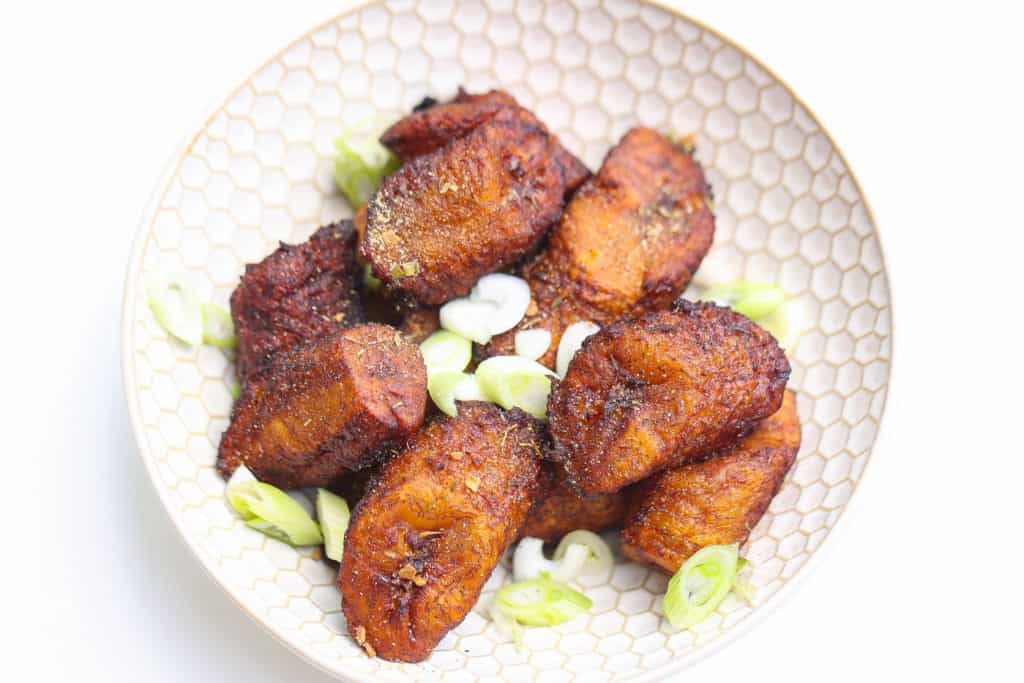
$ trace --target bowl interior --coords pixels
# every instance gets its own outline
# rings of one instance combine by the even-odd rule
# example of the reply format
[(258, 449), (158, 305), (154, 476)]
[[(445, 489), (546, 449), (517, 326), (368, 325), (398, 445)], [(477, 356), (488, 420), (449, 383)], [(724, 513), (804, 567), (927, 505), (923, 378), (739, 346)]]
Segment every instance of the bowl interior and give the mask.
[[(123, 348), (127, 392), (140, 449), (167, 510), (202, 563), (243, 607), (288, 645), (336, 676), (358, 680), (518, 678), (601, 680), (626, 674), (654, 678), (687, 665), (742, 630), (803, 568), (835, 526), (868, 461), (885, 400), (890, 360), (890, 304), (883, 258), (873, 222), (855, 179), (822, 127), (788, 89), (754, 59), (707, 28), (656, 6), (633, 2), (544, 2), (521, 0), (413, 3), (394, 0), (358, 8), (308, 33), (250, 76), (204, 124), (174, 163), (142, 225), (128, 279)], [(665, 576), (638, 565), (621, 561), (610, 580), (587, 588), (595, 606), (590, 615), (556, 628), (529, 629), (524, 652), (517, 653), (476, 610), (446, 638), (426, 663), (411, 665), (371, 660), (346, 636), (333, 571), (326, 563), (246, 528), (224, 506), (223, 483), (213, 468), (216, 447), (230, 411), (233, 368), (223, 353), (211, 347), (186, 348), (168, 339), (147, 310), (141, 282), (150, 272), (184, 272), (203, 298), (225, 306), (245, 263), (261, 259), (281, 241), (301, 241), (318, 226), (352, 214), (332, 184), (333, 141), (345, 125), (375, 112), (404, 113), (426, 95), (449, 97), (460, 84), (472, 91), (501, 86), (534, 111), (594, 170), (609, 147), (634, 124), (694, 135), (714, 191), (718, 234), (697, 279), (710, 281), (740, 277), (778, 283), (804, 307), (809, 326), (791, 357), (803, 426), (803, 445), (796, 465), (745, 548), (758, 588), (755, 608), (730, 597), (715, 615), (691, 631), (675, 632), (660, 616)], [(482, 605), (508, 575), (502, 565), (487, 584)]]

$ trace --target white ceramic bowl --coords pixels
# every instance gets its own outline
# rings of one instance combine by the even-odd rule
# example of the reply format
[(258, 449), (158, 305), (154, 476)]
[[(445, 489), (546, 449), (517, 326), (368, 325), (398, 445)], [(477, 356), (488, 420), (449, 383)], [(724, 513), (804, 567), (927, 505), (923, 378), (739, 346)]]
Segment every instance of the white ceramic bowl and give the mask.
[[(683, 668), (738, 635), (778, 601), (815, 556), (844, 511), (869, 458), (885, 402), (891, 351), (891, 310), (882, 252), (870, 212), (852, 174), (827, 133), (792, 92), (761, 64), (717, 33), (669, 10), (637, 2), (506, 0), (418, 3), (396, 0), (360, 5), (306, 34), (251, 75), (195, 132), (170, 166), (140, 227), (127, 277), (123, 319), (123, 365), (129, 408), (140, 451), (166, 510), (201, 563), (243, 609), (296, 652), (337, 677), (352, 680), (599, 680), (628, 676), (653, 680)], [(675, 632), (660, 615), (660, 597), (667, 580), (658, 572), (623, 561), (609, 583), (587, 589), (595, 604), (590, 615), (559, 627), (530, 629), (521, 655), (483, 617), (473, 611), (423, 664), (396, 664), (368, 658), (346, 634), (333, 572), (326, 563), (244, 527), (225, 507), (222, 482), (214, 470), (215, 449), (229, 414), (232, 370), (223, 353), (210, 347), (186, 348), (168, 339), (146, 307), (142, 283), (148, 272), (184, 272), (205, 299), (225, 305), (245, 263), (260, 260), (281, 240), (302, 241), (316, 226), (350, 215), (350, 209), (332, 186), (333, 141), (344, 125), (372, 112), (404, 113), (425, 95), (450, 96), (459, 84), (471, 90), (505, 87), (550, 126), (593, 170), (623, 132), (636, 123), (695, 135), (716, 199), (716, 240), (697, 277), (709, 280), (740, 277), (777, 282), (806, 306), (812, 324), (791, 356), (803, 427), (803, 445), (796, 466), (743, 551), (756, 568), (757, 607), (729, 598), (715, 615), (691, 631)], [(508, 575), (500, 566), (485, 589), (485, 601)]]

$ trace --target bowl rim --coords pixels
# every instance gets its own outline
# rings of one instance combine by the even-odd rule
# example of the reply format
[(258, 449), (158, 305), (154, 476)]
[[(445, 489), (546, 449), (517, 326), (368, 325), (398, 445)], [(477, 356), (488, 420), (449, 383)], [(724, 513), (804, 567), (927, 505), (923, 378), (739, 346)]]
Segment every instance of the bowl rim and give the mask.
[[(134, 311), (143, 254), (149, 241), (151, 224), (158, 207), (182, 161), (203, 132), (236, 92), (261, 70), (281, 57), (291, 48), (318, 31), (360, 10), (384, 0), (342, 0), (338, 10), (284, 45), (254, 68), (250, 68), (227, 94), (215, 100), (202, 116), (199, 125), (182, 140), (167, 161), (159, 179), (147, 200), (142, 216), (136, 228), (126, 272), (121, 308), (121, 371), (123, 387), (137, 453), (144, 464), (151, 483), (181, 541), (211, 581), (225, 592), (238, 608), (275, 640), (320, 671), (337, 680), (368, 683), (378, 680), (372, 673), (342, 673), (332, 668), (313, 651), (290, 639), (244, 603), (237, 590), (222, 579), (218, 570), (207, 561), (186, 529), (180, 516), (171, 513), (172, 507), (160, 482), (160, 477), (145, 441), (145, 429), (140, 413), (133, 357)], [(895, 356), (895, 326), (893, 285), (889, 273), (883, 240), (875, 214), (863, 189), (840, 146), (812, 109), (788, 83), (744, 46), (701, 21), (680, 10), (669, 0), (635, 0), (638, 5), (649, 5), (692, 24), (737, 51), (785, 88), (796, 104), (808, 113), (846, 168), (872, 225), (887, 286), (890, 327), (888, 337), (890, 353), (885, 375), (885, 389), (874, 438), (863, 469), (836, 521), (807, 560), (781, 587), (740, 622), (682, 661), (669, 662), (649, 671), (625, 674), (623, 678), (633, 681), (654, 682), (678, 673), (706, 659), (749, 632), (791, 599), (793, 594), (831, 553), (838, 541), (825, 542), (848, 529), (852, 511), (861, 509), (852, 504), (884, 434), (885, 411), (892, 388), (892, 367)]]

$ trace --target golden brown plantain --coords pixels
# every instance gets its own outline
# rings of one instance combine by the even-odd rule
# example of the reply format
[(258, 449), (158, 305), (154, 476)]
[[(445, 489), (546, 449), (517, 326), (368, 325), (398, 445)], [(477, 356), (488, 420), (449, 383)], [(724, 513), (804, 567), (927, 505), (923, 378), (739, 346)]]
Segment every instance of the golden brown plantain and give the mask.
[(423, 422), (426, 400), (426, 371), (417, 347), (403, 341), (395, 328), (371, 324), (346, 329), (274, 356), (266, 366), (252, 373), (233, 409), (231, 421), (220, 442), (217, 467), (225, 478), (240, 465), (246, 465), (259, 479), (283, 488), (328, 486), (346, 472), (373, 465), (381, 448), (415, 431)]
[(348, 530), (338, 582), (349, 633), (370, 652), (385, 659), (414, 662), (424, 659), (447, 632), (461, 622), (477, 600), (483, 586), (525, 519), (540, 485), (540, 424), (520, 410), (506, 411), (484, 402), (461, 402), (457, 417), (435, 419), (409, 440), (404, 449), (388, 461), (354, 511)]
[(629, 492), (630, 511), (621, 534), (623, 551), (628, 558), (656, 565), (671, 575), (690, 557), (704, 546), (745, 542), (751, 530), (764, 514), (795, 460), (801, 441), (800, 423), (793, 392), (787, 391), (781, 408), (773, 415), (761, 421), (750, 434), (729, 451), (713, 459), (668, 470), (642, 482)]
[(435, 307), (415, 308), (405, 311), (398, 328), (407, 342), (414, 344), (419, 344), (440, 328), (439, 317), (439, 309)]
[(542, 491), (519, 533), (520, 537), (534, 537), (549, 541), (556, 541), (569, 532), (579, 529), (598, 531), (616, 525), (623, 519), (625, 512), (625, 499), (622, 492), (586, 497), (582, 497), (567, 484), (565, 469), (558, 464), (546, 463)]
[(676, 308), (614, 323), (586, 340), (574, 357), (563, 380), (553, 388), (547, 409), (554, 458), (564, 461), (572, 483), (584, 494), (611, 493), (664, 469), (695, 460), (735, 443), (759, 420), (775, 412), (781, 404), (791, 366), (771, 335), (742, 315), (713, 304), (682, 302)]
[(715, 221), (708, 202), (708, 187), (702, 170), (687, 148), (648, 128), (634, 128), (610, 151), (599, 171), (580, 188), (568, 205), (545, 250), (523, 269), (523, 277), (530, 283), (533, 309), (518, 327), (494, 338), (484, 355), (512, 354), (515, 333), (521, 329), (544, 328), (552, 332), (552, 344), (540, 362), (552, 368), (561, 334), (571, 323), (586, 319), (602, 326), (618, 319), (668, 307), (685, 288), (711, 245)]
[(366, 236), (361, 245), (361, 255), (371, 264), (374, 274), (394, 292), (409, 296), (421, 304), (436, 305), (467, 293), (480, 277), (511, 264), (535, 247), (560, 214), (566, 185), (556, 157), (558, 142), (530, 113), (518, 108), (503, 108), (487, 121), (438, 150), (414, 159), (384, 181), (369, 202)]
[(230, 306), (238, 341), (237, 369), (240, 379), (264, 364), (272, 355), (345, 327), (361, 323), (365, 318), (355, 284), (358, 270), (354, 260), (357, 244), (356, 233), (350, 220), (320, 227), (306, 242), (296, 245), (280, 244), (279, 248), (260, 262), (247, 265), (239, 284), (231, 296)]

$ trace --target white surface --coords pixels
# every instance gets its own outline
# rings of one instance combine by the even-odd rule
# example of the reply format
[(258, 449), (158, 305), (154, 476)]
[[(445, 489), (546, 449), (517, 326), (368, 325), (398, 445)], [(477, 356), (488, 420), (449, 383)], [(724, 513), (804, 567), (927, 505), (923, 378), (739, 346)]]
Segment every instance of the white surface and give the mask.
[[(1016, 501), (1024, 448), (1016, 434), (1022, 399), (1020, 288), (1022, 119), (1020, 20), (996, 5), (893, 7), (894, 3), (729, 3), (691, 1), (683, 9), (736, 40), (773, 68), (805, 100), (836, 139), (870, 199), (883, 236), (895, 303), (896, 352), (892, 392), (872, 465), (828, 557), (788, 603), (742, 640), (686, 673), (688, 680), (727, 680), (852, 681), (879, 675), (1007, 680), (1020, 671), (1015, 655), (1021, 605), (1016, 575), (1022, 559)], [(325, 679), (258, 630), (201, 571), (174, 534), (133, 451), (120, 385), (116, 342), (122, 278), (132, 232), (159, 171), (185, 130), (231, 86), (285, 42), (336, 11), (336, 3), (181, 2), (173, 3), (38, 4), (0, 22), (0, 53), (6, 92), (3, 122), (4, 301), (10, 306), (4, 338), (6, 448), (19, 501), (5, 558), (4, 632), (9, 649), (33, 664), (11, 680), (156, 681), (320, 681)], [(241, 12), (249, 17), (247, 32), (227, 31)], [(100, 154), (112, 136), (129, 143)], [(786, 657), (795, 642), (801, 643), (801, 658)], [(41, 528), (22, 520), (41, 512)]]

